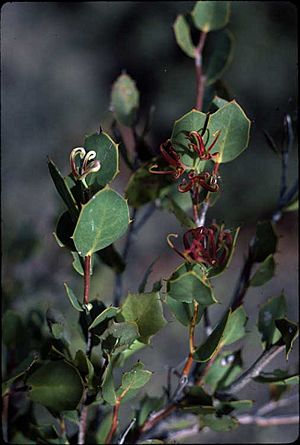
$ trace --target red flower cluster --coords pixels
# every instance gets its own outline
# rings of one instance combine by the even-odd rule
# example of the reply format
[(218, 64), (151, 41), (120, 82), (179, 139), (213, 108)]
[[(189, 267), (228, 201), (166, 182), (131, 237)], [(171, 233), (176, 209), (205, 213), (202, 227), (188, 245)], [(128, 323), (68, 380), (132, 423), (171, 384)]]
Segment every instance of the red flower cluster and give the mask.
[(222, 226), (220, 227), (213, 223), (210, 227), (206, 227), (202, 226), (195, 229), (188, 230), (183, 236), (184, 251), (180, 252), (168, 239), (169, 245), (181, 256), (186, 260), (190, 262), (201, 263), (209, 267), (224, 266), (232, 247), (233, 239), (229, 230), (224, 230)]
[(174, 179), (178, 179), (184, 172), (188, 168), (182, 162), (179, 155), (174, 149), (171, 143), (170, 139), (160, 145), (160, 150), (161, 154), (164, 159), (173, 169), (171, 170), (162, 170), (164, 171), (153, 170), (153, 168), (157, 168), (159, 165), (155, 164), (148, 170), (152, 173), (165, 175), (166, 174), (173, 174)]
[(213, 158), (214, 156), (218, 156), (218, 152), (211, 154), (210, 152), (215, 145), (217, 141), (220, 134), (220, 131), (218, 131), (212, 144), (207, 148), (205, 146), (202, 135), (198, 133), (200, 132), (195, 131), (191, 131), (187, 136), (187, 138), (191, 143), (187, 145), (196, 152), (201, 160), (209, 160)]

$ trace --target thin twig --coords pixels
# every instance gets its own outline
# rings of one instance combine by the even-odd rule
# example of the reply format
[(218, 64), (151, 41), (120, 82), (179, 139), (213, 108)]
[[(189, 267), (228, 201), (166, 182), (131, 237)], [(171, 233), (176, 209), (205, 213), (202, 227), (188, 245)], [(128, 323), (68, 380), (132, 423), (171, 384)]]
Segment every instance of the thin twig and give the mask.
[(278, 401), (272, 400), (262, 406), (257, 410), (255, 415), (257, 416), (261, 416), (280, 408), (285, 407), (291, 404), (297, 400), (299, 396), (297, 395), (299, 394), (295, 394), (289, 397), (277, 400)]
[(229, 386), (221, 390), (216, 392), (216, 397), (221, 398), (229, 394), (233, 394), (238, 392), (248, 384), (256, 377), (257, 377), (263, 368), (276, 356), (285, 349), (285, 345), (274, 345), (268, 350), (264, 351), (258, 359), (240, 376)]
[(200, 35), (199, 42), (196, 48), (195, 49), (195, 60), (196, 82), (196, 106), (195, 108), (201, 112), (203, 104), (204, 88), (206, 78), (203, 74), (202, 69), (202, 53), (206, 38), (207, 34), (206, 32), (202, 31)]
[(254, 424), (262, 427), (273, 426), (285, 425), (298, 424), (299, 422), (299, 415), (285, 415), (269, 417), (264, 417), (253, 415), (249, 415), (245, 414), (247, 415), (241, 415), (237, 417), (239, 424), (244, 425)]

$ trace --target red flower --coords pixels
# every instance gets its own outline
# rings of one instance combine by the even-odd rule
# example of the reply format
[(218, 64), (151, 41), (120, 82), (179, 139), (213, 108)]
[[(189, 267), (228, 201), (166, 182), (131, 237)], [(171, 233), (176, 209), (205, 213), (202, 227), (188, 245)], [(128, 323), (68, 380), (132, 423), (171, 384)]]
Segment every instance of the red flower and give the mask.
[(179, 192), (184, 193), (192, 189), (193, 188), (196, 193), (200, 191), (200, 186), (211, 192), (216, 192), (219, 190), (219, 186), (217, 182), (217, 175), (213, 173), (212, 175), (208, 172), (203, 172), (198, 175), (196, 175), (194, 171), (193, 171), (188, 174), (188, 180), (184, 179), (178, 187)]
[(206, 227), (202, 226), (195, 229), (188, 230), (183, 236), (184, 251), (180, 252), (168, 239), (169, 245), (181, 256), (187, 261), (192, 262), (201, 263), (209, 267), (223, 266), (226, 261), (232, 246), (233, 240), (232, 236), (229, 230), (224, 230), (222, 226), (220, 227), (213, 223), (210, 227)]
[(217, 141), (220, 134), (219, 130), (216, 135), (214, 140), (208, 148), (206, 148), (203, 139), (202, 135), (198, 134), (200, 133), (196, 131), (190, 131), (192, 132), (188, 133), (187, 138), (191, 143), (187, 145), (196, 152), (201, 160), (209, 160), (218, 155), (219, 153), (217, 152), (213, 154), (209, 153), (215, 145)]
[(174, 179), (178, 179), (184, 172), (187, 168), (181, 161), (180, 156), (176, 152), (172, 146), (169, 138), (165, 143), (160, 144), (160, 150), (161, 154), (164, 159), (172, 168), (171, 170), (163, 170), (161, 171), (152, 169), (158, 167), (156, 163), (148, 170), (152, 173), (157, 174), (173, 174)]

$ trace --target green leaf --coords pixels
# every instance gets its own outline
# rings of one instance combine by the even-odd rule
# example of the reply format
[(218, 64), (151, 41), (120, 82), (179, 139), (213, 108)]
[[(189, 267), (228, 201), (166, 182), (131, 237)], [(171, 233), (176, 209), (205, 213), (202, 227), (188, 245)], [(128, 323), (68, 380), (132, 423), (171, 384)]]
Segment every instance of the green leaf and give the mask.
[(283, 207), (282, 211), (286, 212), (297, 211), (299, 207), (299, 200), (297, 196), (294, 200), (293, 200), (288, 204), (284, 207)]
[(211, 115), (209, 122), (210, 137), (207, 143), (209, 145), (213, 142), (215, 134), (219, 131), (221, 132), (217, 142), (211, 152), (212, 154), (218, 152), (219, 154), (217, 161), (221, 163), (230, 162), (241, 154), (247, 147), (249, 139), (250, 125), (250, 121), (247, 117), (242, 109), (235, 100), (233, 100)]
[(223, 75), (228, 66), (231, 62), (233, 57), (233, 53), (234, 39), (232, 34), (229, 30), (225, 29), (208, 35), (208, 37), (204, 47), (203, 56), (203, 69), (205, 73), (207, 79), (206, 84), (207, 86), (213, 83)]
[(82, 399), (84, 387), (80, 375), (76, 369), (65, 361), (61, 360), (62, 361), (47, 361), (31, 375), (27, 379), (26, 384), (30, 387), (29, 396), (32, 401), (43, 405), (52, 411), (58, 413), (65, 410), (72, 410), (76, 409)]
[(283, 319), (279, 319), (275, 320), (275, 324), (277, 328), (280, 332), (282, 336), (282, 340), (286, 346), (286, 359), (288, 359), (288, 356), (293, 346), (293, 344), (299, 333), (299, 328), (297, 324), (285, 318), (281, 318)]
[(151, 293), (131, 294), (129, 293), (121, 307), (120, 317), (129, 322), (134, 322), (137, 324), (140, 335), (139, 341), (148, 344), (150, 337), (157, 333), (166, 323), (163, 313), (160, 297), (158, 292), (153, 292)]
[(228, 267), (230, 263), (235, 249), (240, 228), (239, 227), (231, 232), (233, 240), (225, 262), (221, 265), (219, 265), (215, 267), (210, 268), (208, 274), (208, 278), (210, 278), (218, 276), (222, 274)]
[(191, 386), (185, 394), (184, 403), (183, 401), (183, 406), (195, 405), (204, 406), (212, 406), (213, 404), (213, 400), (211, 396), (205, 392), (203, 388), (198, 386)]
[(72, 236), (76, 225), (72, 219), (70, 214), (69, 211), (66, 211), (62, 214), (61, 214), (58, 220), (56, 227), (56, 231), (54, 235), (60, 247), (66, 247), (74, 252), (75, 248), (74, 243), (72, 239)]
[(275, 320), (283, 317), (286, 315), (287, 309), (285, 298), (283, 294), (281, 295), (270, 299), (260, 307), (258, 319), (258, 329), (262, 335), (262, 341), (266, 348), (267, 349), (273, 344), (277, 342), (281, 336), (279, 331), (276, 327)]
[(228, 321), (224, 332), (222, 341), (223, 345), (228, 345), (233, 343), (242, 338), (246, 333), (245, 328), (248, 318), (244, 309), (241, 305), (234, 311), (229, 315)]
[(213, 99), (213, 103), (217, 108), (221, 108), (229, 103), (228, 102), (228, 101), (216, 95), (216, 97), (215, 95)]
[(14, 310), (8, 309), (4, 314), (2, 319), (2, 323), (3, 341), (5, 345), (11, 349), (14, 349), (18, 345), (24, 334), (24, 324), (22, 319), (18, 313)]
[(121, 74), (117, 79), (113, 85), (112, 89), (111, 100), (111, 105), (113, 109), (114, 114), (116, 117), (117, 121), (126, 126), (131, 126), (135, 124), (137, 112), (139, 105), (139, 93), (133, 80), (129, 75), (125, 74)]
[(194, 7), (192, 12), (192, 16), (195, 26), (200, 30), (206, 32), (217, 30), (222, 28), (228, 23), (230, 12), (230, 1), (198, 1)]
[(207, 372), (203, 379), (204, 383), (210, 386), (212, 392), (221, 389), (230, 385), (241, 371), (242, 369), (242, 364), (241, 355), (240, 351), (232, 352), (227, 351), (225, 352), (221, 352), (210, 367)]
[(108, 363), (108, 364), (103, 374), (102, 388), (102, 396), (105, 401), (110, 405), (114, 406), (116, 403), (116, 395), (114, 386), (113, 375), (113, 363), (110, 359)]
[(145, 272), (141, 282), (139, 286), (138, 291), (139, 293), (143, 293), (145, 290), (149, 276), (150, 276), (153, 270), (154, 269), (152, 269), (154, 265), (158, 259), (157, 257), (155, 260), (151, 262), (151, 263), (147, 268)]
[(84, 310), (82, 305), (75, 295), (72, 289), (65, 283), (64, 284), (65, 288), (70, 302), (74, 309), (81, 312)]
[(146, 346), (145, 344), (137, 340), (134, 340), (132, 344), (127, 348), (120, 352), (118, 356), (118, 366), (121, 367), (124, 365), (125, 361), (135, 353)]
[(263, 262), (270, 254), (274, 254), (276, 252), (277, 240), (277, 236), (274, 227), (273, 223), (270, 221), (258, 221), (256, 228), (256, 232), (253, 244), (251, 250), (252, 257), (255, 262)]
[(80, 214), (74, 233), (73, 238), (78, 253), (83, 257), (90, 255), (97, 251), (106, 247), (114, 242), (124, 234), (129, 224), (129, 210), (126, 201), (116, 192), (112, 190), (107, 186), (96, 194), (92, 198), (87, 204), (83, 205)]
[(81, 350), (77, 350), (75, 356), (74, 363), (76, 367), (79, 371), (82, 376), (83, 376), (90, 387), (92, 387), (92, 382), (94, 375), (94, 369), (93, 365), (85, 353)]
[(273, 254), (270, 254), (260, 265), (259, 267), (250, 280), (250, 281), (249, 285), (254, 287), (256, 286), (260, 286), (264, 284), (268, 281), (274, 276), (275, 268), (275, 263), (274, 259)]
[(140, 362), (138, 362), (133, 366), (132, 370), (123, 374), (122, 379), (121, 385), (117, 391), (117, 396), (123, 399), (125, 395), (128, 395), (129, 391), (139, 389), (145, 385), (150, 379), (153, 373), (144, 369), (144, 365)]
[(172, 182), (170, 175), (159, 175), (149, 172), (149, 168), (155, 163), (155, 159), (154, 161), (144, 164), (132, 174), (126, 188), (125, 193), (126, 198), (128, 198), (128, 204), (134, 208), (138, 208), (147, 203), (153, 201), (158, 198), (160, 198), (167, 194), (169, 189)]
[[(190, 323), (193, 317), (194, 311), (194, 305), (195, 304), (191, 303), (180, 302), (172, 298), (168, 295), (167, 295), (166, 299), (166, 303), (171, 311), (175, 316), (179, 322), (183, 324), (185, 326), (189, 326)], [(200, 321), (203, 314), (204, 308), (204, 307), (200, 306), (199, 308), (198, 315), (196, 321), (197, 325)]]
[(231, 401), (225, 401), (219, 402), (221, 403), (217, 405), (218, 412), (222, 411), (226, 414), (229, 412), (227, 411), (231, 412), (233, 410), (249, 410), (253, 405), (253, 401), (251, 400), (233, 400)]
[(158, 411), (163, 405), (164, 401), (164, 397), (150, 397), (150, 396), (146, 394), (141, 401), (137, 417), (137, 422), (138, 426), (142, 426), (147, 419), (150, 414), (154, 411)]
[(297, 374), (292, 375), (288, 375), (286, 371), (284, 371), (276, 369), (272, 372), (269, 373), (265, 372), (260, 373), (257, 377), (254, 378), (254, 380), (260, 383), (277, 384), (275, 385), (284, 386), (298, 384), (299, 384), (299, 375)]
[(185, 18), (183, 15), (178, 15), (173, 25), (175, 36), (177, 43), (184, 53), (193, 58), (195, 57), (195, 47), (193, 44), (191, 37), (191, 31), (190, 27)]
[(217, 302), (214, 297), (209, 281), (204, 277), (198, 265), (191, 265), (187, 263), (184, 263), (178, 267), (172, 275), (167, 281), (167, 292), (168, 296), (179, 302), (192, 303), (195, 299), (200, 305), (207, 306)]
[(214, 414), (210, 414), (206, 415), (200, 415), (200, 428), (207, 427), (215, 431), (219, 432), (230, 431), (234, 429), (238, 426), (238, 420), (233, 417), (224, 415), (225, 416), (219, 417), (218, 417)]
[(109, 354), (118, 353), (125, 350), (139, 337), (139, 333), (137, 324), (131, 321), (127, 322), (116, 323), (112, 320), (111, 324), (101, 337), (102, 341), (102, 349), (108, 352)]
[(166, 203), (163, 208), (166, 208), (173, 213), (182, 226), (187, 228), (190, 229), (194, 229), (196, 226), (195, 222), (190, 218), (187, 214), (178, 204), (171, 196), (166, 196), (165, 201), (167, 202)]
[(49, 171), (55, 186), (57, 190), (67, 207), (70, 213), (71, 217), (74, 222), (77, 220), (78, 214), (78, 210), (76, 202), (65, 179), (61, 174), (52, 160), (48, 158), (48, 165)]
[(104, 444), (105, 442), (105, 440), (110, 430), (112, 424), (113, 414), (111, 411), (110, 413), (106, 414), (104, 418), (102, 420), (99, 426), (99, 422), (98, 424), (98, 428), (95, 435), (96, 443), (100, 444)]
[(119, 309), (111, 306), (111, 307), (106, 308), (102, 313), (97, 316), (89, 327), (89, 330), (93, 328), (105, 320), (109, 319), (114, 318), (117, 313)]
[(209, 360), (215, 353), (217, 353), (220, 348), (223, 344), (223, 338), (225, 330), (231, 312), (230, 308), (203, 344), (199, 346), (196, 350), (193, 355), (194, 360), (198, 362), (205, 362)]
[(104, 187), (114, 179), (119, 172), (119, 162), (118, 145), (113, 141), (109, 135), (104, 132), (95, 133), (86, 137), (84, 144), (86, 151), (94, 150), (96, 154), (95, 160), (99, 160), (101, 165), (99, 172), (90, 173), (86, 178), (86, 182), (88, 186), (95, 184), (99, 185), (100, 187)]

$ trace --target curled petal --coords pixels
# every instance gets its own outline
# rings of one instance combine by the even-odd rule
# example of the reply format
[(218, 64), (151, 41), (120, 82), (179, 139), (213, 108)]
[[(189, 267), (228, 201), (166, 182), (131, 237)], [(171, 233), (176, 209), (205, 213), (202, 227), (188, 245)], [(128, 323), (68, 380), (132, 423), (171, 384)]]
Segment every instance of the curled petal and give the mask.
[(96, 152), (94, 150), (90, 150), (85, 156), (83, 161), (81, 170), (82, 174), (84, 174), (88, 164), (91, 160), (95, 159), (96, 155)]
[(79, 174), (76, 167), (75, 159), (79, 154), (79, 156), (82, 160), (86, 154), (86, 150), (82, 147), (77, 147), (72, 150), (70, 154), (70, 164), (73, 176), (75, 177), (73, 178), (79, 178), (80, 175)]

